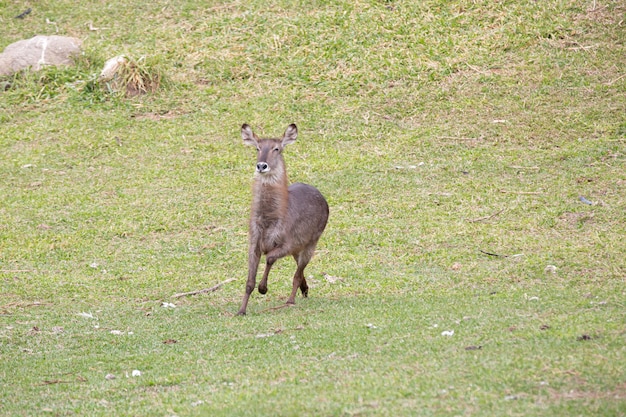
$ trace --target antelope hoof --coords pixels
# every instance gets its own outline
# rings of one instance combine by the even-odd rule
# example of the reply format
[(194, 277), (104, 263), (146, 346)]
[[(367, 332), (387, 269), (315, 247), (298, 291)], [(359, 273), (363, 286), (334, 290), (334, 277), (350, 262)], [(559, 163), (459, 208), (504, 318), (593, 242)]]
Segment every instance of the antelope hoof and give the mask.
[(259, 293), (262, 294), (266, 294), (268, 290), (267, 286), (265, 285), (259, 285), (258, 290)]
[(308, 296), (308, 286), (306, 287), (300, 287), (302, 295), (303, 298), (307, 298)]
[(237, 316), (244, 316), (246, 315), (246, 311), (244, 311), (240, 310), (239, 312), (238, 310)]

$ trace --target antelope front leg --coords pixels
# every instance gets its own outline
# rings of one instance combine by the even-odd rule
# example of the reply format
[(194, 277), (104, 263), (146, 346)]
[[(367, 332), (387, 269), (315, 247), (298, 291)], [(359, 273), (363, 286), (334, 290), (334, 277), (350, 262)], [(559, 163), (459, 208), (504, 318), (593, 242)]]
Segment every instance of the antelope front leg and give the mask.
[(245, 315), (246, 313), (247, 306), (250, 296), (254, 289), (256, 284), (256, 276), (259, 262), (261, 254), (260, 250), (257, 245), (250, 245), (249, 256), (248, 275), (245, 292), (243, 298), (241, 307), (236, 315)]
[(264, 273), (258, 287), (259, 293), (263, 294), (267, 294), (267, 284), (269, 273), (274, 263), (279, 259), (287, 255), (289, 253), (283, 247), (279, 247), (272, 250), (266, 254), (266, 265)]
[(264, 294), (266, 294), (268, 289), (267, 288), (267, 284), (269, 273), (273, 264), (275, 260), (268, 258), (266, 262), (266, 265), (263, 276), (259, 284), (258, 289), (259, 293)]

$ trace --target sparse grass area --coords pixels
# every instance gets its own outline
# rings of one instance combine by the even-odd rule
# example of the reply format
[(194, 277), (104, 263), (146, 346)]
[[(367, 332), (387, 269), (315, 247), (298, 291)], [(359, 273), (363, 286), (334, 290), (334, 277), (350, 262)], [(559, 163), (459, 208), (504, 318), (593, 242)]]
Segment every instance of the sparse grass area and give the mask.
[[(0, 415), (229, 415), (339, 416), (626, 415), (626, 22), (624, 2), (371, 1), (352, 2), (153, 2), (145, 3), (40, 1), (25, 20), (12, 18), (22, 12), (22, 4), (0, 4), (0, 47), (35, 34), (63, 34), (82, 38), (85, 53), (74, 67), (0, 78), (0, 197)], [(246, 278), (247, 226), (254, 155), (240, 143), (239, 128), (245, 121), (265, 136), (279, 136), (290, 122), (298, 123), (301, 135), (285, 154), (290, 180), (312, 183), (329, 199), (331, 219), (307, 274), (312, 282), (309, 299), (298, 298), (294, 308), (274, 310), (289, 295), (294, 264), (286, 258), (271, 273), (268, 296), (253, 295), (245, 318), (235, 317)], [(152, 93), (131, 97), (109, 93), (94, 82), (107, 58), (123, 54), (156, 65), (168, 82)], [(172, 300), (172, 294), (209, 287), (230, 278), (238, 278), (214, 293)]]

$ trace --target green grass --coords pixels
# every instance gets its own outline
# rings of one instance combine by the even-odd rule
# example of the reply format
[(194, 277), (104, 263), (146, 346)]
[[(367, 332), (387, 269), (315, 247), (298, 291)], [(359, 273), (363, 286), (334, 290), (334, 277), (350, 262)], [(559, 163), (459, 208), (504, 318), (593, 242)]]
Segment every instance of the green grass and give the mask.
[[(624, 5), (619, 1), (482, 2), (478, 1), (236, 2), (120, 3), (38, 2), (25, 20), (14, 19), (24, 7), (0, 1), (0, 47), (35, 34), (62, 34), (82, 38), (84, 53), (74, 67), (0, 78), (0, 232), (0, 415), (210, 415), (359, 416), (626, 415), (626, 102)], [(291, 308), (277, 309), (290, 294), (293, 260), (281, 260), (271, 272), (268, 295), (253, 294), (246, 317), (235, 317), (245, 285), (249, 201), (255, 154), (241, 144), (239, 129), (244, 121), (264, 136), (279, 136), (289, 123), (297, 123), (301, 136), (285, 153), (290, 180), (315, 184), (329, 200), (331, 218), (307, 273), (311, 296)], [(146, 64), (166, 79), (157, 92), (130, 98), (111, 93), (94, 82), (105, 60), (121, 53)], [(172, 294), (205, 288), (234, 277), (215, 293), (173, 299)]]

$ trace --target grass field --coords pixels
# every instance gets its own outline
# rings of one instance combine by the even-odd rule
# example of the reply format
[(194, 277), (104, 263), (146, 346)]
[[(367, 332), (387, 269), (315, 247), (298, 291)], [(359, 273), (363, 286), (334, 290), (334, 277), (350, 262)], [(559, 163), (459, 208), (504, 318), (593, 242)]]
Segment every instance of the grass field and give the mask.
[[(352, 1), (285, 1), (83, 2), (42, 0), (31, 4), (32, 12), (25, 19), (14, 19), (28, 6), (0, 0), (0, 47), (37, 34), (71, 35), (82, 39), (84, 53), (74, 66), (0, 78), (0, 307), (0, 414), (10, 416), (56, 415), (210, 416), (626, 416), (626, 7), (622, 1)], [(241, 123), (249, 123), (261, 136), (280, 136), (290, 122), (299, 125), (299, 140), (284, 151), (290, 180), (314, 184), (328, 198), (330, 223), (306, 272), (311, 287), (308, 299), (297, 298), (295, 307), (278, 309), (290, 294), (293, 260), (279, 260), (271, 274), (268, 295), (253, 294), (246, 317), (236, 317), (247, 274), (247, 223), (255, 154), (241, 142)], [(95, 81), (105, 60), (122, 53), (163, 79), (157, 92), (131, 97), (110, 91)], [(174, 294), (206, 288), (231, 279), (213, 293), (173, 298)]]

